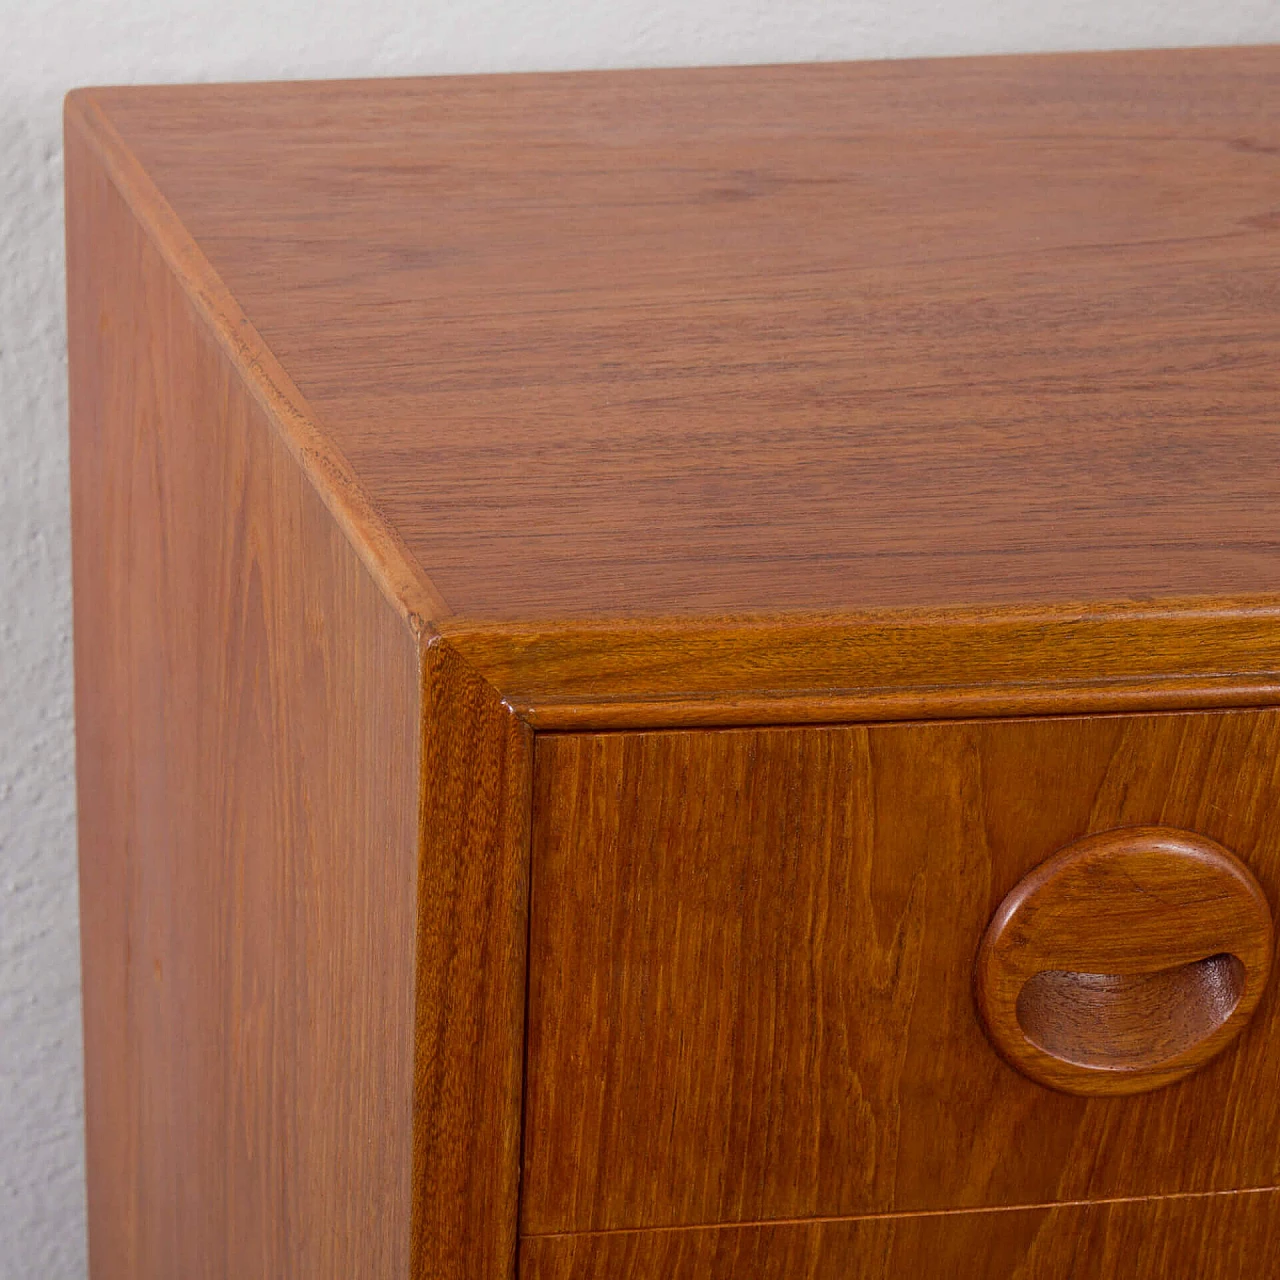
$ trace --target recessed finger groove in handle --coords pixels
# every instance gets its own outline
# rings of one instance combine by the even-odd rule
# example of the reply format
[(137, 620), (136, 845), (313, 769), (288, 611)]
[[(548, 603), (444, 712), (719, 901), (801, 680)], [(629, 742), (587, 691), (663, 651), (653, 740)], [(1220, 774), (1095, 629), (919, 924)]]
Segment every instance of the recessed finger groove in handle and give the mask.
[(1208, 1037), (1230, 1018), (1245, 988), (1245, 969), (1238, 957), (1224, 953), (1145, 975), (1116, 975), (1044, 970), (1027, 980), (1016, 1000), (1017, 1020), (1028, 1040), (1055, 1058), (1089, 1068), (1133, 1070), (1166, 1062)]
[(1242, 861), (1202, 835), (1162, 828), (1129, 828), (1085, 837), (1040, 865), (1015, 887), (998, 908), (980, 947), (974, 985), (989, 1038), (1010, 1063), (1043, 1085), (1078, 1094), (1129, 1093), (1160, 1087), (1189, 1074), (1222, 1050), (1244, 1028), (1268, 981), (1274, 942), (1271, 913), (1264, 893)]

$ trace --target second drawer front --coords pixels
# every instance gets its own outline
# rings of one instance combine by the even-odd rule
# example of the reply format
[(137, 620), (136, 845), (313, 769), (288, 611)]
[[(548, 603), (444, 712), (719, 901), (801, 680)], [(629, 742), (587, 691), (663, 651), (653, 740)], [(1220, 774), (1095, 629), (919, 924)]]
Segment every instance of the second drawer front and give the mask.
[(980, 1025), (972, 993), (974, 956), (996, 905), (1031, 868), (1085, 833), (1155, 824), (1204, 834), (1240, 855), (1275, 906), (1280, 885), (1280, 712), (1259, 711), (827, 728), (546, 736), (537, 740), (523, 1229), (527, 1234), (869, 1214), (1270, 1186), (1280, 1181), (1280, 1036), (1271, 989), (1241, 1037), (1194, 1076), (1154, 1092), (1110, 1099), (1071, 1096), (1034, 1084), (996, 1056)]
[(527, 1237), (521, 1247), (519, 1276), (526, 1280), (918, 1280), (1254, 1280), (1271, 1275), (1280, 1252), (1280, 1191), (1262, 1191), (1227, 1195), (1185, 1196), (984, 1211), (706, 1227), (672, 1231), (648, 1230)]

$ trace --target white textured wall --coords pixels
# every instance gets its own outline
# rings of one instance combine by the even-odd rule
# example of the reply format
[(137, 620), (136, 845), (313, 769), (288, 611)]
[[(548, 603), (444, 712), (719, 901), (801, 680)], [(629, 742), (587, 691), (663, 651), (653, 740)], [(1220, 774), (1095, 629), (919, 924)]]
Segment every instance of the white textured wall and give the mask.
[(0, 1279), (54, 1280), (85, 1275), (85, 1259), (66, 475), (59, 99), (70, 86), (92, 83), (362, 75), (824, 59), (979, 52), (1280, 41), (1278, 0), (867, 0), (448, 0), (442, 3), (376, 0), (0, 0)]

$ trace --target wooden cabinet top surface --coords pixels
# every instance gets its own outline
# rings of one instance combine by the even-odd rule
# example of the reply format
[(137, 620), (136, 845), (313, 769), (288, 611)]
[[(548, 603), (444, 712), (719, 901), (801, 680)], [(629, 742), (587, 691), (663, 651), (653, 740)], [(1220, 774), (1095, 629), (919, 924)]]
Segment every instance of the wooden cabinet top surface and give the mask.
[(1215, 679), (1271, 687), (1280, 583), (1280, 294), (1280, 48), (1257, 48), (771, 67), (79, 91), (68, 102), (68, 125), (89, 138), (385, 589), (415, 626), (447, 638), (538, 726), (812, 719), (818, 695), (828, 717), (912, 711), (868, 702), (869, 691), (984, 687), (936, 710), (1009, 710), (991, 690), (1050, 683), (1110, 680), (1116, 707), (1159, 704), (1137, 688), (1181, 679), (1177, 702), (1222, 701)]

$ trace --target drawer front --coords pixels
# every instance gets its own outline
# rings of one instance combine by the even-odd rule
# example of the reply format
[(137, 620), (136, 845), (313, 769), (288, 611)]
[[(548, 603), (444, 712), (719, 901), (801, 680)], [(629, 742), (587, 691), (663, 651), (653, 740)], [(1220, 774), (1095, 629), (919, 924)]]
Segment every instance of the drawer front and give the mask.
[(793, 1280), (917, 1280), (1150, 1280), (1254, 1280), (1270, 1274), (1280, 1253), (1280, 1193), (1268, 1190), (1220, 1196), (1191, 1196), (968, 1213), (934, 1213), (835, 1221), (698, 1228), (676, 1231), (612, 1231), (591, 1235), (536, 1236), (521, 1245), (520, 1280)]
[(973, 996), (975, 956), (996, 907), (1030, 870), (1086, 833), (1153, 824), (1200, 834), (1224, 845), (1248, 866), (1273, 906), (1280, 890), (1280, 712), (1248, 711), (850, 727), (540, 736), (536, 750), (523, 1228), (526, 1235), (1051, 1203), (1274, 1186), (1280, 1179), (1280, 1041), (1273, 981), (1241, 1035), (1196, 1074), (1152, 1092), (1120, 1097), (1080, 1097), (1036, 1084), (998, 1057), (984, 1031)]
[(1271, 1275), (1280, 1252), (1280, 1193), (1270, 1191), (924, 1215), (897, 1215), (837, 1221), (527, 1237), (521, 1247), (520, 1280), (1046, 1280), (1254, 1280)]

